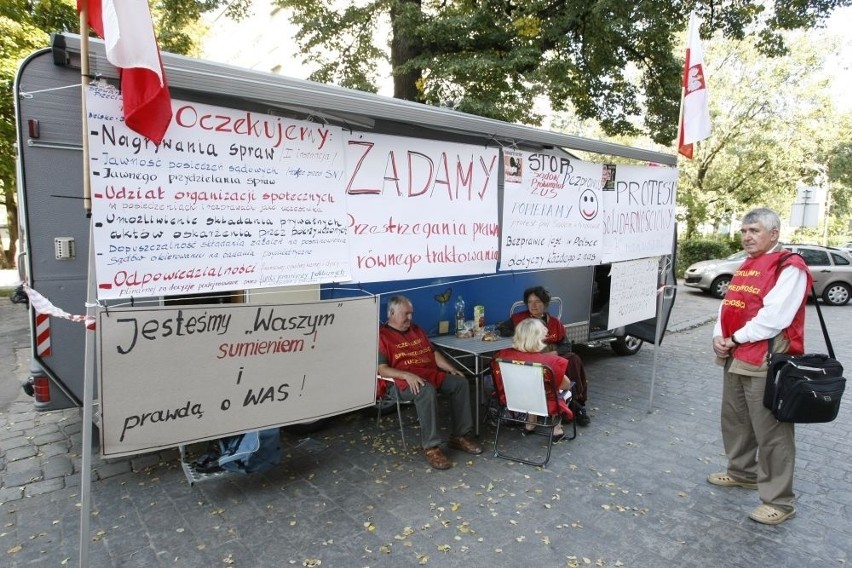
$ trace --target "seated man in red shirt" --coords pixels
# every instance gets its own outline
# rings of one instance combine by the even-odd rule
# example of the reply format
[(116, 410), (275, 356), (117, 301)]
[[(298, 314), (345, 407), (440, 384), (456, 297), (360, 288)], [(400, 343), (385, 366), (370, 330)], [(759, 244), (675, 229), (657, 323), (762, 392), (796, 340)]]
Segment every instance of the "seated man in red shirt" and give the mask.
[(572, 408), (578, 425), (585, 426), (590, 425), (590, 418), (585, 409), (588, 391), (587, 378), (582, 360), (577, 354), (572, 352), (570, 342), (566, 337), (564, 325), (557, 317), (549, 314), (547, 310), (551, 297), (550, 293), (542, 286), (536, 286), (525, 289), (523, 297), (524, 302), (527, 306), (527, 310), (512, 314), (510, 322), (512, 330), (522, 321), (529, 318), (535, 318), (541, 320), (547, 328), (548, 332), (544, 340), (548, 351), (553, 351), (568, 360), (568, 377), (576, 384)]
[(469, 438), (473, 425), (470, 400), (470, 387), (466, 378), (447, 358), (434, 348), (423, 329), (412, 322), (413, 306), (410, 300), (404, 296), (393, 296), (388, 302), (386, 323), (380, 326), (378, 368), (379, 375), (394, 379), (394, 387), (401, 400), (413, 400), (421, 427), (422, 444), (427, 462), (435, 469), (449, 469), (452, 465), (440, 447), (441, 442), (437, 421), (437, 394), (441, 393), (449, 398), (452, 422), (448, 447), (476, 455), (483, 453), (481, 446)]

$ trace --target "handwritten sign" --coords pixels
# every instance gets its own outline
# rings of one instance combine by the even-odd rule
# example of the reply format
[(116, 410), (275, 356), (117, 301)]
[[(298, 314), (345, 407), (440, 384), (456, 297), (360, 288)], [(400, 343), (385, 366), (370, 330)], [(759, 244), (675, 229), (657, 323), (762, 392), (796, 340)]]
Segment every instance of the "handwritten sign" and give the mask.
[(495, 272), (499, 245), (497, 214), (498, 151), (493, 148), (410, 138), (359, 133), (353, 133), (346, 141), (347, 178), (345, 184), (349, 214), (349, 236), (352, 253), (351, 280), (365, 282), (449, 276)]
[(145, 309), (117, 308), (100, 312), (98, 319), (102, 453), (109, 457), (150, 451), (256, 429), (268, 428), (335, 415), (374, 404), (378, 317), (378, 302), (375, 297), (288, 305), (212, 305)]
[(598, 264), (602, 245), (600, 192), (604, 182), (602, 166), (578, 160), (567, 156), (504, 150), (503, 155), (505, 178), (500, 271), (584, 266)]
[(611, 329), (652, 318), (656, 316), (659, 257), (654, 257), (622, 262), (613, 263), (611, 267), (610, 301), (608, 327)]
[(656, 255), (670, 254), (672, 248), (675, 226), (676, 193), (678, 170), (674, 168), (618, 165), (614, 167), (614, 178), (613, 189), (603, 191), (603, 262), (612, 262)]
[(348, 280), (349, 266), (346, 207), (342, 183), (345, 170), (342, 132), (339, 128), (252, 112), (172, 100), (174, 119), (159, 147), (124, 126), (119, 92), (111, 86), (91, 86), (87, 98), (94, 240), (99, 299), (182, 294)]

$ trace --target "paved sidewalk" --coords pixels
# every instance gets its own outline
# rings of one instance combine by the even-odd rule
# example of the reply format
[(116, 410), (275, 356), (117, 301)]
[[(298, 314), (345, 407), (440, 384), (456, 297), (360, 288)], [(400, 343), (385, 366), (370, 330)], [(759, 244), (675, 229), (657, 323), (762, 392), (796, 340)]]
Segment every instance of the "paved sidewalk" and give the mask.
[[(487, 450), (481, 457), (450, 452), (455, 468), (442, 472), (431, 470), (414, 446), (418, 434), (413, 409), (404, 410), (410, 451), (402, 452), (395, 417), (386, 417), (378, 430), (374, 413), (344, 415), (326, 430), (308, 437), (284, 431), (285, 458), (272, 472), (245, 476), (230, 474), (189, 486), (181, 469), (176, 450), (115, 460), (93, 460), (90, 566), (247, 566), (395, 567), (400, 566), (482, 567), (505, 566), (706, 567), (841, 567), (852, 562), (852, 404), (847, 399), (835, 423), (799, 426), (796, 487), (799, 497), (797, 517), (775, 528), (748, 521), (747, 514), (757, 503), (756, 491), (709, 486), (706, 475), (725, 468), (719, 428), (720, 369), (712, 364), (709, 322), (719, 301), (681, 289), (668, 333), (658, 353), (653, 409), (648, 409), (655, 348), (647, 345), (634, 357), (616, 357), (607, 349), (582, 352), (590, 377), (591, 427), (580, 429), (578, 439), (556, 445), (549, 467), (540, 469), (492, 457), (493, 427), (485, 424), (481, 438)], [(77, 566), (80, 517), (80, 411), (34, 414), (30, 399), (21, 396), (0, 414), (0, 566)], [(852, 306), (824, 309), (839, 359), (852, 365)], [(0, 360), (1, 380), (21, 380), (28, 368), (29, 348), (25, 340), (11, 343), (13, 361)], [(26, 326), (26, 312), (18, 306), (0, 305), (0, 350), (7, 334)], [(810, 351), (823, 351), (817, 318), (809, 306), (807, 343)], [(531, 450), (536, 441), (517, 435), (512, 443), (516, 451)]]

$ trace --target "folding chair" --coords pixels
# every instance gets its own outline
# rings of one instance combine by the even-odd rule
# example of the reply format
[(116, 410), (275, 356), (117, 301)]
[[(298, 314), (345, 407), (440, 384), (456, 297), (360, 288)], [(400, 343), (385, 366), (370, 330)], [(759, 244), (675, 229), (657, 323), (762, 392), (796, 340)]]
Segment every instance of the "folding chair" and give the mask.
[[(519, 361), (513, 361), (497, 358), (491, 363), (495, 378), (495, 388), (501, 404), (498, 416), (494, 444), (494, 456), (531, 465), (546, 467), (551, 455), (554, 428), (561, 423), (561, 416), (551, 417), (548, 406), (548, 400), (556, 400), (559, 394), (552, 380), (552, 370), (548, 365)], [(541, 461), (535, 461), (518, 456), (511, 455), (500, 450), (500, 438), (507, 424), (526, 425), (526, 414), (533, 414), (539, 417), (537, 428), (546, 431), (547, 442), (545, 458)], [(572, 420), (573, 435), (565, 438), (571, 440), (576, 438), (576, 422)], [(567, 428), (569, 424), (564, 424), (562, 428)]]
[[(563, 306), (562, 299), (558, 296), (552, 296), (548, 308), (551, 314), (561, 320), (562, 316)], [(515, 313), (526, 309), (526, 305), (521, 299), (513, 303), (508, 314), (510, 318)]]
[(400, 400), (396, 389), (391, 389), (395, 384), (393, 379), (377, 375), (377, 380), (386, 382), (386, 388), (383, 396), (377, 398), (376, 404), (377, 410), (377, 429), (380, 429), (381, 418), (385, 407), (384, 403), (391, 402), (395, 402), (395, 407), (400, 429), (400, 433), (403, 449), (403, 451), (407, 451), (407, 447), (405, 438), (404, 427), (401, 411), (401, 406), (413, 404), (413, 401)]

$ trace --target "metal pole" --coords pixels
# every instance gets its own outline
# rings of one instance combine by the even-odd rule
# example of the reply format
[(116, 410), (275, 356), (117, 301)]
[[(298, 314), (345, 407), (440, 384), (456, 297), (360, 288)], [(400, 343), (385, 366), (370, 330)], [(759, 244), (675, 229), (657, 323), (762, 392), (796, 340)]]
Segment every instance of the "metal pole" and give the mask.
[[(79, 550), (79, 567), (89, 567), (91, 495), (92, 442), (94, 355), (95, 333), (86, 322), (85, 360), (83, 402), (81, 485), (81, 500)], [(80, 8), (81, 62), (81, 103), (83, 166), (83, 202), (87, 217), (91, 218), (91, 209), (89, 167), (89, 157), (86, 98), (89, 72), (88, 57), (88, 17), (87, 2), (81, 2)], [(92, 226), (90, 222), (88, 257), (87, 304), (86, 312), (88, 317), (94, 313), (94, 308), (90, 307), (94, 299), (94, 250)]]
[[(90, 327), (87, 320), (85, 349), (83, 402), (82, 447), (81, 486), (80, 567), (89, 566), (88, 559), (90, 536), (91, 493), (93, 417), (95, 338), (95, 326)], [(95, 309), (92, 305), (95, 297), (93, 288), (95, 283), (93, 231), (90, 223), (89, 238), (87, 296), (88, 297), (86, 315), (94, 318)]]
[(657, 312), (655, 321), (654, 348), (651, 383), (650, 389), (648, 413), (652, 413), (653, 409), (654, 390), (657, 370), (658, 357), (660, 338), (660, 319), (663, 309), (663, 299), (666, 286), (664, 284), (657, 289)]
[(830, 214), (831, 200), (829, 183), (827, 173), (823, 171), (824, 178), (823, 178), (825, 190), (825, 215), (823, 235), (823, 246), (828, 246), (829, 242)]

